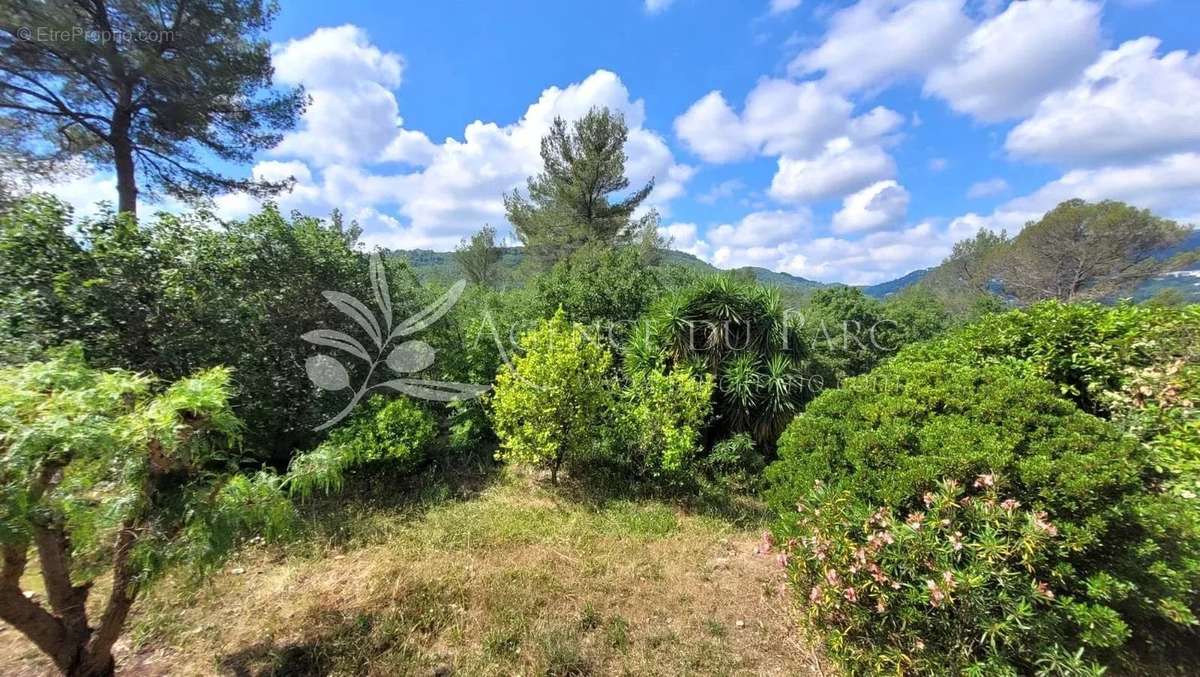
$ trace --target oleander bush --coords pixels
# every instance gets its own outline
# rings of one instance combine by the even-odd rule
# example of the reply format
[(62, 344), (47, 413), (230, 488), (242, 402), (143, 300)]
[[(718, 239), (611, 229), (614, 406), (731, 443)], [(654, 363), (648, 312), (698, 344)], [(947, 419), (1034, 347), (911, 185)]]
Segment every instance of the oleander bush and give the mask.
[[(1027, 622), (980, 596), (994, 593), (960, 589), (953, 605), (983, 605), (987, 613), (927, 605), (929, 615), (954, 613), (954, 635), (921, 636), (943, 625), (899, 624), (891, 635), (861, 634), (849, 616), (829, 616), (832, 651), (855, 670), (870, 672), (876, 660), (914, 672), (940, 672), (934, 662), (922, 662), (912, 652), (918, 641), (959, 657), (962, 665), (1004, 666), (1019, 673), (1036, 670), (1036, 657), (1063, 662), (1083, 649), (1083, 663), (1119, 661), (1125, 652), (1148, 647), (1164, 648), (1193, 641), (1200, 573), (1200, 533), (1195, 502), (1162, 490), (1163, 473), (1158, 471), (1146, 446), (1059, 396), (1059, 386), (1039, 377), (1037, 368), (1012, 357), (977, 366), (918, 356), (914, 351), (817, 398), (788, 428), (779, 443), (779, 460), (768, 469), (769, 501), (783, 518), (776, 535), (784, 541), (795, 536), (797, 503), (822, 511), (844, 509), (813, 504), (813, 485), (823, 483), (830, 501), (848, 502), (850, 516), (880, 509), (894, 515), (923, 514), (927, 508), (921, 498), (945, 480), (982, 477), (1001, 478), (1003, 494), (1054, 526), (1059, 538), (1036, 568), (1066, 614), (1078, 631), (1045, 632), (1055, 643), (1028, 643), (1019, 627)], [(899, 583), (911, 606), (929, 599), (928, 572), (892, 568), (883, 572)], [(805, 595), (811, 591), (813, 564), (801, 550), (792, 563)], [(997, 559), (995, 576), (1016, 576), (1026, 565)], [(1003, 537), (976, 524), (955, 527), (965, 535), (972, 529), (989, 539)], [(830, 526), (824, 538), (857, 538), (843, 526)], [(1060, 620), (1042, 619), (1050, 627), (1060, 627)]]
[(916, 506), (908, 513), (894, 507), (874, 507), (844, 490), (831, 489), (817, 483), (799, 499), (777, 543), (779, 561), (792, 564), (790, 576), (807, 600), (803, 612), (817, 625), (828, 629), (827, 640), (834, 654), (861, 674), (926, 674), (931, 673), (997, 675), (1021, 673), (1096, 674), (1099, 666), (1068, 646), (1107, 648), (1125, 642), (1130, 630), (1109, 608), (1059, 595), (1063, 585), (1057, 567), (1068, 551), (1067, 539), (1043, 513), (1005, 496), (1002, 477), (986, 475), (964, 481), (946, 480), (908, 504)]

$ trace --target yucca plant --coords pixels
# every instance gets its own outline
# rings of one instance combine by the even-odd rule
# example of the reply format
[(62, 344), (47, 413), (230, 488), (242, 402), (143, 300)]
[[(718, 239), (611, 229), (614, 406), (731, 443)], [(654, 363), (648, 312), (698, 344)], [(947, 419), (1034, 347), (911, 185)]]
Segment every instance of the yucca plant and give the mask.
[(778, 291), (727, 275), (707, 276), (663, 298), (650, 310), (642, 326), (628, 340), (625, 351), (625, 371), (640, 375), (653, 368), (680, 366), (711, 374), (718, 384), (713, 393), (715, 418), (710, 427), (710, 440), (747, 431), (765, 448), (771, 448), (777, 435), (804, 402), (803, 373), (804, 344), (785, 315)]

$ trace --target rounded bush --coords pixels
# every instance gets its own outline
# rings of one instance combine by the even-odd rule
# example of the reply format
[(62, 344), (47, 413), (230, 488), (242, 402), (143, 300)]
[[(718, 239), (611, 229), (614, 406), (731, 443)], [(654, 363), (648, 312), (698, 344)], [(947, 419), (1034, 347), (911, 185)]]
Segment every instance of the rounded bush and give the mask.
[[(779, 460), (767, 470), (771, 507), (784, 516), (776, 533), (785, 542), (806, 527), (794, 517), (798, 504), (825, 511), (824, 499), (813, 499), (814, 486), (824, 486), (822, 495), (847, 504), (851, 517), (881, 509), (898, 516), (926, 511), (924, 498), (944, 481), (984, 477), (1003, 484), (1004, 495), (1054, 524), (1062, 545), (1044, 553), (1043, 580), (1059, 603), (1080, 605), (1066, 616), (1076, 631), (1059, 630), (1057, 648), (1026, 643), (1021, 632), (1004, 630), (1021, 620), (996, 610), (954, 617), (954, 636), (921, 637), (923, 626), (902, 624), (889, 634), (857, 633), (846, 615), (827, 620), (836, 627), (834, 652), (861, 668), (858, 658), (875, 650), (907, 652), (917, 642), (936, 643), (968, 663), (997, 661), (1021, 672), (1033, 669), (1016, 656), (1071, 656), (1078, 648), (1102, 659), (1127, 645), (1126, 636), (1161, 644), (1177, 637), (1195, 618), (1200, 567), (1200, 548), (1194, 506), (1159, 490), (1157, 476), (1144, 447), (1107, 422), (1080, 411), (1028, 365), (1011, 359), (975, 366), (939, 359), (915, 359), (909, 354), (819, 396), (788, 428), (779, 443)], [(917, 604), (927, 596), (927, 570), (885, 570)], [(1029, 568), (1008, 558), (997, 558), (989, 575), (1002, 578), (1020, 575)], [(818, 578), (815, 568), (794, 561), (796, 581), (807, 595)], [(971, 523), (955, 529), (980, 534), (984, 542), (999, 537), (994, 528)], [(830, 526), (823, 538), (855, 538), (852, 531)], [(960, 604), (978, 605), (974, 591), (959, 592)], [(958, 614), (962, 609), (927, 607), (927, 614)], [(1110, 630), (1093, 637), (1084, 629), (1102, 625)], [(1003, 652), (992, 645), (995, 641), (1010, 643)]]

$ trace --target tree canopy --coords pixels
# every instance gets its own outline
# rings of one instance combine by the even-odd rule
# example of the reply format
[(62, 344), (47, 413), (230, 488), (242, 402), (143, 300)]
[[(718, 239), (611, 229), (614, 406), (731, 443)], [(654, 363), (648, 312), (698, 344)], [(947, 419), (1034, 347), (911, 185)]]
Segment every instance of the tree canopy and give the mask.
[(653, 189), (654, 181), (622, 197), (613, 196), (629, 188), (630, 182), (625, 175), (627, 127), (622, 115), (603, 108), (594, 108), (570, 125), (562, 118), (555, 118), (548, 135), (541, 140), (542, 173), (528, 180), (528, 198), (515, 191), (504, 198), (507, 218), (513, 225), (517, 236), (533, 257), (545, 264), (560, 260), (585, 244), (595, 242), (611, 245), (630, 241), (644, 224), (632, 216)]
[(256, 0), (100, 0), (50, 3), (31, 0), (0, 0), (0, 105), (0, 135), (4, 135), (4, 146), (36, 161), (73, 158), (111, 166), (117, 178), (119, 212), (135, 212), (139, 188), (154, 197), (161, 193), (189, 200), (229, 191), (269, 194), (287, 187), (289, 182), (227, 176), (212, 168), (212, 159), (244, 164), (252, 160), (256, 152), (275, 145), (305, 107), (302, 89), (273, 90), (270, 44), (264, 35), (277, 9), (273, 3)]

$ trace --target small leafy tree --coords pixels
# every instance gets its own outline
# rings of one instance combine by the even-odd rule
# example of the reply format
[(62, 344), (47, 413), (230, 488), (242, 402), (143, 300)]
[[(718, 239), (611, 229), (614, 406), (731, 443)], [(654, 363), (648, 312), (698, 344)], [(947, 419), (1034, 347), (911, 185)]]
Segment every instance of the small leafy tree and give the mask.
[(501, 445), (496, 457), (501, 460), (550, 466), (552, 481), (557, 482), (558, 472), (566, 459), (590, 451), (600, 438), (612, 406), (608, 374), (612, 361), (611, 355), (580, 326), (569, 323), (560, 308), (554, 317), (521, 337), (520, 344), (526, 354), (514, 358), (513, 364), (497, 376), (492, 406), (494, 426)]
[[(218, 367), (179, 381), (157, 393), (152, 378), (122, 371), (101, 371), (88, 368), (76, 347), (53, 359), (0, 370), (0, 546), (4, 554), (0, 578), (0, 617), (29, 638), (65, 675), (111, 675), (114, 669), (112, 648), (139, 593), (166, 566), (178, 560), (210, 565), (237, 542), (237, 535), (252, 530), (278, 535), (292, 514), (273, 474), (237, 475), (237, 459), (230, 451), (242, 426), (229, 407), (230, 372)], [(98, 619), (89, 618), (87, 601), (95, 579), (106, 568), (111, 571), (111, 589)], [(36, 553), (45, 590), (44, 600), (21, 589), (31, 549)]]
[(700, 447), (700, 437), (711, 409), (711, 396), (715, 383), (711, 375), (705, 374), (698, 377), (685, 367), (665, 373), (655, 370), (633, 376), (631, 384), (623, 391), (620, 421), (621, 435), (636, 467), (642, 473), (657, 477), (678, 477), (690, 466)]
[(457, 265), (470, 283), (487, 286), (495, 282), (497, 275), (497, 265), (501, 257), (502, 253), (496, 242), (496, 231), (493, 227), (486, 225), (468, 239), (464, 239), (456, 249), (453, 255)]

